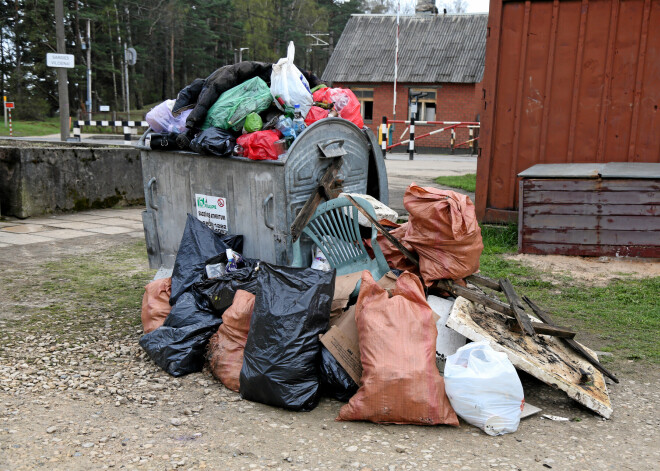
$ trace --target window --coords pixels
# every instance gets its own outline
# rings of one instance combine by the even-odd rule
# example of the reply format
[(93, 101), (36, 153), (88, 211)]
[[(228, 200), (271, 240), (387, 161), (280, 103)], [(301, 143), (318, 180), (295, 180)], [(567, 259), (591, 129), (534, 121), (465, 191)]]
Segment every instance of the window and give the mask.
[(434, 121), (436, 118), (436, 89), (411, 89), (409, 91), (409, 116), (414, 114), (416, 120), (423, 121)]
[(365, 122), (371, 122), (373, 118), (373, 89), (359, 88), (352, 88), (352, 90), (358, 99), (360, 103), (361, 107), (361, 113), (362, 117)]

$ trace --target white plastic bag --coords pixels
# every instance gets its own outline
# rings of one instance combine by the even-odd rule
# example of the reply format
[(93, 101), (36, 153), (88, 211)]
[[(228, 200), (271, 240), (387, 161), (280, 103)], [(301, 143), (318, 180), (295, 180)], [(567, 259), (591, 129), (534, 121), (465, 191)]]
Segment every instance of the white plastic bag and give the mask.
[(153, 108), (148, 112), (145, 118), (152, 130), (158, 133), (165, 132), (173, 132), (180, 133), (186, 131), (186, 121), (192, 110), (186, 110), (177, 116), (173, 117), (171, 110), (176, 100), (166, 100)]
[(330, 265), (322, 251), (318, 247), (314, 246), (312, 248), (312, 255), (313, 259), (311, 264), (311, 268), (318, 270), (325, 271), (329, 271), (332, 269)]
[(293, 41), (288, 44), (287, 58), (282, 58), (272, 67), (271, 82), (271, 93), (276, 101), (278, 96), (282, 98), (287, 105), (293, 106), (299, 104), (304, 119), (312, 106), (313, 100), (308, 81), (294, 64), (295, 47)]
[(463, 346), (454, 354), (447, 358), (444, 375), (446, 393), (456, 413), (467, 422), (480, 428), (490, 435), (498, 435), (515, 432), (518, 427), (524, 402), (524, 392), (515, 368), (504, 353), (494, 351), (487, 342), (476, 342)]

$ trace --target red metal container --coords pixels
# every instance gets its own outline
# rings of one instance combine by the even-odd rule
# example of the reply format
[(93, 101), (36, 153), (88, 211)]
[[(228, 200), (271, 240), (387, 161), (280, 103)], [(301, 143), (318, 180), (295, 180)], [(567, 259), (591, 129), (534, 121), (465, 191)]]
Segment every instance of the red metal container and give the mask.
[(488, 27), (480, 156), (478, 162), (476, 201), (477, 214), (481, 221), (515, 221), (518, 202), (518, 173), (538, 163), (660, 162), (660, 0), (511, 1), (491, 0)]

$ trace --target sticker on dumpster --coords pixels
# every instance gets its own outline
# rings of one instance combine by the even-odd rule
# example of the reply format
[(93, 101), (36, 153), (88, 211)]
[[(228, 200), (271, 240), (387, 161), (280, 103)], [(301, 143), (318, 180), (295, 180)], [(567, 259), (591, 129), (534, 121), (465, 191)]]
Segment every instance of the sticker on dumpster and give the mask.
[(226, 202), (226, 198), (199, 194), (195, 194), (197, 218), (199, 220), (215, 231), (222, 233), (228, 233), (229, 229), (227, 219)]

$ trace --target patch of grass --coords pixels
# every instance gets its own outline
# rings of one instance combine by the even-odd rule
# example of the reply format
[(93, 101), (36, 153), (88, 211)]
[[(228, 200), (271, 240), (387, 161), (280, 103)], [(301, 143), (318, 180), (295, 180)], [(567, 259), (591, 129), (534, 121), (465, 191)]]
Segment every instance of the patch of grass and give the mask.
[(657, 334), (660, 330), (660, 277), (641, 279), (625, 278), (613, 280), (605, 286), (594, 286), (574, 280), (568, 275), (559, 275), (530, 268), (517, 261), (506, 259), (504, 254), (516, 252), (517, 233), (516, 226), (491, 226), (483, 225), (482, 230), (484, 249), (480, 262), (480, 269), (483, 274), (492, 278), (508, 278), (517, 289), (520, 295), (526, 295), (550, 312), (558, 323), (576, 329), (578, 342), (582, 333), (596, 338), (596, 344), (590, 346), (595, 349), (612, 352), (617, 357), (660, 363), (660, 344), (657, 340)]
[(462, 189), (467, 191), (474, 192), (476, 188), (476, 174), (464, 174), (466, 175), (452, 176), (441, 176), (436, 178), (435, 182), (441, 185), (447, 186), (449, 187)]
[(34, 309), (32, 315), (12, 325), (17, 332), (31, 333), (47, 331), (57, 336), (59, 342), (82, 336), (92, 339), (115, 338), (135, 332), (140, 326), (140, 313), (144, 286), (150, 281), (153, 275), (147, 267), (145, 241), (139, 241), (117, 249), (95, 254), (68, 258), (54, 262), (48, 262), (43, 265), (43, 273), (33, 279), (39, 280), (30, 290), (32, 296), (45, 302), (46, 306)]
[[(60, 131), (59, 117), (49, 118), (39, 121), (12, 120), (13, 133), (13, 137), (41, 136), (52, 134), (58, 134)], [(4, 121), (0, 125), (0, 136), (9, 136), (9, 127), (4, 127)]]

